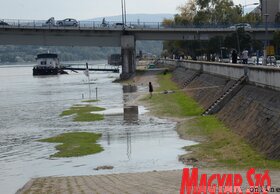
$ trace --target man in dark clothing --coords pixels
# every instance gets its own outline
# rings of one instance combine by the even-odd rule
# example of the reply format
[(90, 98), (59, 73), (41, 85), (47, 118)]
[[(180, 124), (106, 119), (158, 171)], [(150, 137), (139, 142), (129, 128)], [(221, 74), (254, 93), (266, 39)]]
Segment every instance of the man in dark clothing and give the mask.
[(152, 97), (153, 87), (151, 82), (149, 82), (149, 87), (150, 99)]
[(232, 52), (232, 63), (237, 63), (237, 52), (238, 51), (234, 50)]

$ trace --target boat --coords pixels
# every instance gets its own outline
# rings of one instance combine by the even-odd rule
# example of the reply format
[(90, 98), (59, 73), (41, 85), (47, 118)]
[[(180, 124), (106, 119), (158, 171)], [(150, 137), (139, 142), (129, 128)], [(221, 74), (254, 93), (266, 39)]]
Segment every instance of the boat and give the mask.
[(43, 53), (37, 55), (36, 60), (37, 64), (33, 67), (33, 75), (52, 75), (63, 74), (67, 74), (67, 72), (66, 72), (61, 68), (59, 59), (57, 54), (51, 53)]

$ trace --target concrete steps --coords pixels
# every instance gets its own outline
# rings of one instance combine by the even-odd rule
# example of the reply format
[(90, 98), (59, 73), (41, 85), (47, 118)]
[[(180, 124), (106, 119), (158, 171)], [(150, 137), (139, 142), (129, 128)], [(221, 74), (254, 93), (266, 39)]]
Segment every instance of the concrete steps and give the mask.
[(196, 71), (191, 77), (185, 80), (184, 79), (183, 88), (184, 88), (193, 81), (196, 77), (201, 76), (199, 75), (203, 72), (201, 71)]
[(201, 114), (204, 116), (214, 114), (216, 113), (226, 105), (240, 90), (243, 86), (243, 83), (245, 83), (247, 79), (247, 76), (243, 76), (239, 79), (225, 92), (212, 104)]

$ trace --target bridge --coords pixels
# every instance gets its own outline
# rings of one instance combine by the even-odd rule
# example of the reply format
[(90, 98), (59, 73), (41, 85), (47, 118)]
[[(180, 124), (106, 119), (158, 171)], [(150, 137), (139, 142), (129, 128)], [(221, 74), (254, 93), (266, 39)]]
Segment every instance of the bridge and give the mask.
[[(90, 22), (79, 22), (77, 26), (68, 26), (44, 25), (43, 21), (8, 20), (6, 25), (0, 25), (0, 44), (5, 45), (11, 44), (14, 45), (35, 45), (58, 46), (76, 46), (121, 47), (122, 57), (123, 61), (121, 78), (126, 78), (135, 73), (135, 42), (139, 40), (208, 40), (215, 36), (225, 36), (236, 32), (236, 28), (232, 28), (232, 26), (219, 25), (179, 26), (166, 26), (161, 23), (129, 23), (129, 25), (120, 26), (108, 25), (104, 26), (100, 23)], [(250, 32), (254, 38), (259, 40), (272, 39), (274, 31), (279, 30), (279, 26), (268, 26), (268, 36), (266, 37), (265, 25), (259, 25), (250, 27), (243, 30)]]

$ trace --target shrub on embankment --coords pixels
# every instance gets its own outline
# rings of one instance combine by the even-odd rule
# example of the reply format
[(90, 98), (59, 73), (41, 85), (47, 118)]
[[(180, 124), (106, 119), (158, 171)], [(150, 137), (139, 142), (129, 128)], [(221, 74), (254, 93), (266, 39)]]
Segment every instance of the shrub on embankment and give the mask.
[[(226, 124), (225, 125), (245, 139), (251, 146), (271, 159), (280, 159), (280, 92), (269, 89), (261, 88), (256, 86), (252, 86), (247, 84), (215, 115)], [(228, 87), (235, 82), (226, 78), (203, 73), (187, 85), (187, 94), (194, 98), (195, 100), (205, 108), (207, 108), (221, 95), (226, 91)], [(183, 68), (177, 68), (173, 73), (173, 80), (177, 81), (178, 84), (182, 84), (179, 80), (185, 79), (185, 77), (191, 77), (194, 71), (186, 70)]]

